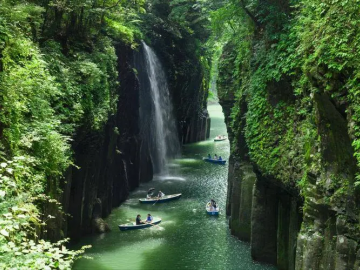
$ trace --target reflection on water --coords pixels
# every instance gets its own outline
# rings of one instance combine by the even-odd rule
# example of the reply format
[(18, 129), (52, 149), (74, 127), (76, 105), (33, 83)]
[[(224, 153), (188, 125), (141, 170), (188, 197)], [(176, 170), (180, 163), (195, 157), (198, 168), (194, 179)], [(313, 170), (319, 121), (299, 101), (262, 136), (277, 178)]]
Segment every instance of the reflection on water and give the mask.
[(187, 180), (183, 177), (177, 176), (165, 175), (161, 175), (163, 176), (155, 176), (153, 180), (154, 181), (158, 180), (163, 181), (167, 181), (165, 180), (171, 181), (169, 180), (179, 181), (183, 181)]
[[(184, 146), (182, 158), (174, 161), (178, 166), (170, 166), (170, 172), (168, 176), (155, 177), (155, 181), (144, 184), (132, 193), (127, 201), (120, 207), (114, 210), (107, 220), (112, 229), (110, 233), (85, 238), (81, 244), (90, 244), (94, 247), (85, 254), (91, 256), (94, 260), (81, 259), (75, 264), (74, 269), (148, 269), (235, 269), (247, 270), (256, 269), (276, 269), (252, 261), (248, 244), (239, 241), (230, 235), (228, 227), (228, 221), (225, 214), (227, 183), (227, 164), (224, 166), (203, 162), (202, 157), (215, 154), (220, 155), (227, 160), (229, 156), (229, 141), (214, 143), (213, 138), (219, 134), (227, 134), (220, 105), (210, 105), (209, 110), (212, 120), (211, 138), (207, 141)], [(120, 232), (117, 226), (135, 220), (136, 215), (140, 213), (144, 220), (148, 213), (162, 218), (162, 222), (157, 226), (146, 229)], [(166, 194), (182, 193), (182, 197), (178, 200), (166, 203), (150, 204), (140, 204), (138, 200), (145, 197), (148, 189), (153, 187), (157, 189), (155, 193), (160, 189)], [(205, 204), (212, 198), (218, 202), (222, 214), (218, 217), (207, 216), (205, 212)]]

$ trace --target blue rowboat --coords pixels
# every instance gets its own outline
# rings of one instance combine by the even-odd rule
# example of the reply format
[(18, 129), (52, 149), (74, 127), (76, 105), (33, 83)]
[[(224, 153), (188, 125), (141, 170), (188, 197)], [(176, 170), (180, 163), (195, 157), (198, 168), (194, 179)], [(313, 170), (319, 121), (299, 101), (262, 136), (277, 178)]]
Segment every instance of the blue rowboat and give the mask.
[(143, 199), (139, 199), (140, 204), (141, 203), (145, 203), (150, 204), (167, 202), (173, 200), (179, 199), (180, 198), (182, 194), (180, 193), (178, 194), (176, 194), (166, 195), (160, 198), (156, 197), (151, 198), (149, 199), (147, 198)]
[(206, 205), (206, 211), (208, 215), (211, 215), (215, 216), (219, 215), (219, 206), (217, 206), (217, 208), (212, 207), (211, 209), (211, 204), (209, 201)]
[(129, 223), (120, 225), (119, 226), (120, 231), (133, 230), (138, 229), (142, 229), (154, 226), (155, 225), (160, 223), (161, 221), (161, 219), (159, 218), (153, 218), (153, 222), (151, 223), (147, 223), (138, 225), (134, 222)]
[(226, 160), (217, 160), (215, 159), (203, 158), (204, 161), (212, 163), (220, 164), (224, 165), (226, 162)]

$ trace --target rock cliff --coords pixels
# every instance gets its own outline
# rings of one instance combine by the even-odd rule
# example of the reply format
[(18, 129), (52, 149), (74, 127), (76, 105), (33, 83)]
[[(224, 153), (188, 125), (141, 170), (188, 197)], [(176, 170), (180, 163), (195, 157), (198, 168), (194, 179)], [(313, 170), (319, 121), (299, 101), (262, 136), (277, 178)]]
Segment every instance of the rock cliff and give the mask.
[[(130, 191), (138, 187), (141, 182), (151, 181), (153, 174), (153, 166), (150, 153), (149, 141), (141, 136), (140, 121), (140, 88), (138, 76), (144, 72), (135, 70), (134, 56), (141, 57), (139, 53), (122, 44), (116, 44), (116, 52), (118, 63), (119, 82), (118, 91), (117, 112), (109, 118), (104, 128), (95, 132), (89, 132), (89, 127), (83, 126), (77, 130), (72, 146), (74, 153), (74, 163), (77, 167), (72, 167), (67, 170), (62, 186), (63, 190), (61, 197), (64, 212), (70, 214), (64, 223), (60, 217), (55, 221), (50, 221), (47, 230), (46, 237), (53, 239), (59, 239), (65, 236), (75, 240), (86, 234), (110, 230), (103, 219), (110, 214), (112, 208), (120, 205), (128, 196)], [(186, 101), (177, 102), (177, 110), (186, 110), (188, 115), (186, 123), (179, 123), (185, 133), (183, 143), (202, 140), (209, 136), (210, 122), (206, 109), (201, 109), (203, 105), (199, 100), (201, 82), (194, 79), (183, 79), (192, 86), (183, 90), (187, 97)], [(182, 107), (187, 101), (191, 105), (186, 109)], [(56, 211), (49, 208), (47, 212), (55, 214)], [(172, 100), (176, 101), (179, 97), (175, 96)]]
[(86, 127), (81, 128), (77, 133), (73, 143), (73, 147), (75, 155), (75, 163), (79, 168), (71, 167), (65, 177), (66, 181), (63, 197), (64, 210), (71, 215), (65, 229), (65, 234), (75, 240), (85, 234), (108, 230), (102, 219), (109, 215), (112, 208), (120, 205), (127, 197), (130, 191), (139, 186), (141, 182), (152, 180), (152, 166), (150, 157), (148, 152), (142, 149), (142, 141), (139, 131), (139, 84), (132, 68), (133, 51), (129, 47), (119, 44), (115, 47), (118, 59), (119, 83), (118, 92), (119, 96), (116, 114), (110, 117), (104, 129), (94, 133), (89, 133)]
[[(250, 78), (232, 76), (234, 70), (244, 68), (235, 66), (237, 54), (236, 44), (231, 41), (224, 47), (219, 66), (218, 93), (223, 109), (231, 143), (231, 154), (229, 162), (227, 213), (230, 217), (229, 224), (232, 234), (244, 241), (250, 241), (252, 257), (258, 261), (274, 264), (280, 269), (358, 269), (360, 260), (359, 251), (359, 191), (355, 184), (355, 178), (359, 171), (354, 153), (353, 116), (351, 99), (344, 97), (346, 93), (338, 94), (334, 88), (332, 95), (324, 88), (333, 81), (324, 82), (324, 78), (316, 72), (307, 74), (310, 86), (317, 91), (296, 94), (294, 86), (299, 78), (295, 76), (283, 76), (277, 79), (264, 78), (267, 71), (264, 67), (255, 66), (249, 74)], [(262, 38), (256, 37), (254, 41), (254, 57), (261, 54)]]

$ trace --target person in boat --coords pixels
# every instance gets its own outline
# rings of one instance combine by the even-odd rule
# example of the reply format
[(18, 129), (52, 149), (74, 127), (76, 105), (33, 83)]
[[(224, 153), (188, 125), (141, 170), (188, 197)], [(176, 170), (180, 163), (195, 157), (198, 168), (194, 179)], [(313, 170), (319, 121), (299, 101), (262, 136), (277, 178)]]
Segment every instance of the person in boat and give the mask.
[(155, 188), (150, 188), (147, 193), (146, 199), (151, 199), (153, 195), (153, 190), (154, 192)]
[(159, 189), (158, 198), (164, 197), (166, 195), (160, 190)]
[(214, 156), (214, 160), (218, 160), (218, 157), (216, 153)]
[(150, 213), (149, 213), (146, 220), (147, 223), (152, 223), (153, 219), (153, 218)]
[(220, 161), (222, 161), (222, 157), (220, 155), (218, 159)]
[(145, 222), (141, 220), (141, 216), (139, 213), (136, 218), (136, 225), (144, 224)]
[(214, 209), (210, 211), (216, 210), (217, 206), (215, 200), (211, 199), (211, 204), (210, 202), (211, 208), (212, 209)]
[(212, 159), (211, 155), (209, 153), (208, 155), (208, 159)]

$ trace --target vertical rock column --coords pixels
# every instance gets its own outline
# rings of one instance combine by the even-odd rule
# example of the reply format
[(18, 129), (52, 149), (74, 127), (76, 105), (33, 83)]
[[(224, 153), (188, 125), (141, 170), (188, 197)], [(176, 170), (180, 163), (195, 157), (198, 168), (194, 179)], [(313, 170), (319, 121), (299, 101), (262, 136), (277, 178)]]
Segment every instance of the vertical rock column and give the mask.
[(256, 176), (252, 169), (252, 165), (247, 162), (242, 162), (240, 163), (236, 163), (234, 168), (235, 174), (233, 180), (232, 199), (234, 203), (232, 205), (231, 218), (233, 225), (232, 227), (231, 225), (232, 233), (241, 240), (246, 241), (250, 241), (251, 231), (251, 223), (252, 201), (252, 191), (256, 180)]
[(297, 239), (297, 235), (300, 229), (302, 219), (299, 210), (299, 203), (296, 197), (289, 194), (283, 190), (279, 190), (280, 196), (278, 196), (279, 200), (278, 205), (278, 214), (277, 237), (277, 266), (279, 270), (291, 270), (295, 268), (296, 243)]
[(277, 215), (278, 213), (277, 188), (263, 179), (257, 179), (253, 191), (252, 211), (251, 222), (251, 254), (254, 260), (255, 260), (276, 265), (277, 261), (277, 225), (278, 219)]
[[(279, 201), (278, 206), (278, 217), (277, 240), (278, 238), (277, 247), (277, 265), (279, 269), (288, 269), (289, 245), (289, 232), (290, 214), (291, 208), (289, 207), (290, 203), (290, 197), (286, 194), (282, 194)], [(289, 268), (292, 269), (294, 268)]]
[(139, 127), (139, 83), (131, 65), (133, 54), (132, 49), (123, 44), (117, 44), (116, 49), (118, 60), (119, 82), (122, 82), (117, 90), (119, 95), (116, 113), (109, 118), (107, 124), (100, 130), (91, 130), (85, 126), (79, 129), (73, 142), (74, 158), (77, 168), (69, 168), (66, 177), (63, 198), (64, 211), (71, 215), (63, 227), (64, 234), (76, 240), (86, 234), (105, 231), (109, 229), (103, 219), (109, 215), (113, 207), (117, 206), (126, 199), (130, 191), (137, 187), (141, 183), (152, 179), (151, 161), (149, 152), (145, 151), (140, 152), (143, 147), (143, 143)]

